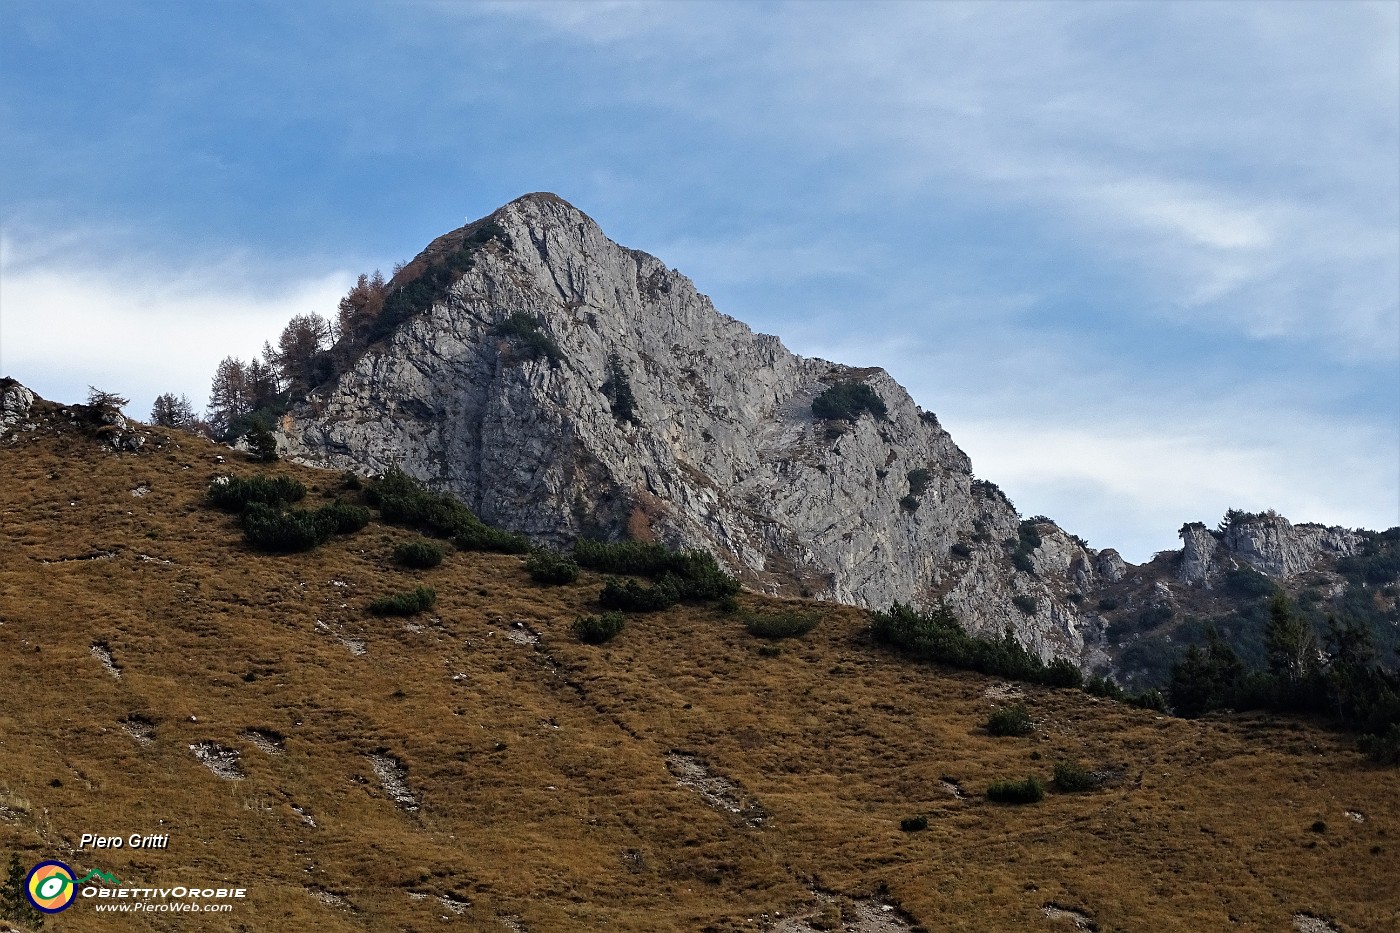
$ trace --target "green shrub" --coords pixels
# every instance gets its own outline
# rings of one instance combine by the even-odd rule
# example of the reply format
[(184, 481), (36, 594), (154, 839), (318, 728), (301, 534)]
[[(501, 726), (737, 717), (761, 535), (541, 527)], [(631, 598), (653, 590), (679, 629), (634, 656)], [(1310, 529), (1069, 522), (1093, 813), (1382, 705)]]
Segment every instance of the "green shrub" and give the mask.
[(872, 634), (876, 640), (891, 644), (918, 657), (988, 674), (1033, 682), (1045, 682), (1046, 668), (1041, 659), (1018, 642), (1009, 626), (1001, 638), (968, 634), (945, 605), (940, 605), (930, 613), (923, 614), (904, 604), (896, 603), (886, 612), (876, 612), (872, 619)]
[(387, 522), (413, 528), (440, 537), (450, 538), (457, 548), (464, 551), (492, 551), (506, 553), (527, 553), (531, 545), (524, 536), (490, 527), (484, 523), (464, 504), (451, 495), (435, 493), (396, 467), (391, 468), (370, 480), (366, 492), (368, 500), (379, 509), (382, 517)]
[(1050, 686), (1077, 689), (1083, 685), (1083, 673), (1074, 663), (1065, 658), (1057, 657), (1047, 664), (1042, 682)]
[(438, 566), (444, 558), (444, 552), (442, 548), (430, 541), (422, 539), (401, 543), (394, 548), (393, 555), (396, 562), (404, 566), (419, 569), (426, 569)]
[(581, 566), (604, 573), (656, 576), (668, 571), (674, 572), (677, 564), (678, 553), (658, 544), (637, 541), (607, 542), (579, 538), (574, 545), (574, 559)]
[(1058, 790), (1065, 792), (1080, 792), (1092, 790), (1099, 788), (1103, 782), (1101, 777), (1076, 763), (1060, 762), (1055, 765), (1054, 774), (1054, 782)]
[(324, 515), (333, 527), (335, 533), (347, 534), (362, 530), (370, 521), (370, 511), (364, 507), (343, 503), (338, 500), (319, 509), (318, 513)]
[(763, 644), (758, 649), (758, 654), (763, 657), (770, 658), (781, 656), (782, 650), (780, 646), (769, 644)]
[(1372, 760), (1378, 763), (1388, 765), (1400, 764), (1400, 723), (1392, 725), (1382, 734), (1364, 736), (1361, 741), (1361, 749), (1370, 756)]
[(1035, 598), (1027, 595), (1020, 595), (1013, 597), (1012, 603), (1023, 612), (1029, 615), (1033, 615), (1037, 612), (1038, 605)]
[(450, 537), (481, 522), (467, 506), (452, 496), (431, 492), (425, 485), (409, 476), (397, 467), (393, 467), (370, 479), (366, 491), (367, 500), (379, 509), (384, 520), (393, 524), (417, 528), (440, 537)]
[(1150, 688), (1128, 698), (1127, 702), (1131, 705), (1141, 708), (1166, 713), (1168, 708), (1166, 697), (1156, 688)]
[(908, 472), (907, 477), (910, 495), (920, 497), (925, 493), (932, 479), (932, 472), (925, 468), (919, 468)]
[(1030, 556), (1043, 543), (1036, 525), (1041, 521), (1049, 521), (1042, 516), (1038, 516), (1034, 518), (1022, 521), (1019, 526), (1017, 539), (1008, 539), (1007, 544), (1012, 547), (1011, 561), (1017, 569), (1035, 576), (1034, 564)]
[(1116, 610), (1119, 606), (1118, 599), (1111, 597), (1103, 597), (1098, 601), (1097, 606), (1100, 611), (1108, 612)]
[(452, 537), (451, 542), (458, 550), (502, 553), (509, 554), (526, 554), (532, 549), (529, 539), (523, 535), (488, 526), (479, 522)]
[(1163, 604), (1158, 604), (1146, 607), (1137, 614), (1136, 624), (1139, 629), (1144, 632), (1153, 630), (1172, 618), (1175, 612), (1171, 606)]
[(986, 729), (992, 736), (1003, 737), (1016, 737), (1028, 735), (1036, 729), (1025, 703), (1018, 703), (1012, 706), (999, 708), (992, 713), (986, 724)]
[(262, 503), (268, 505), (283, 505), (302, 500), (305, 495), (305, 487), (297, 480), (284, 476), (267, 477), (263, 476), (241, 477), (227, 475), (214, 478), (207, 490), (208, 497), (215, 506), (231, 512), (240, 512), (251, 503)]
[(342, 473), (342, 487), (351, 491), (357, 491), (363, 488), (363, 483), (361, 477), (352, 471), (347, 470)]
[(968, 544), (961, 542), (956, 542), (950, 548), (951, 554), (956, 557), (966, 559), (972, 557), (972, 549)]
[(635, 423), (635, 397), (632, 391), (629, 378), (617, 353), (609, 353), (607, 364), (608, 368), (608, 376), (600, 390), (608, 400), (612, 414), (617, 421)]
[(420, 586), (409, 592), (403, 592), (382, 597), (371, 602), (368, 607), (369, 611), (377, 615), (386, 616), (392, 615), (407, 616), (432, 609), (436, 603), (436, 592), (432, 587)]
[(1234, 595), (1249, 599), (1271, 596), (1276, 588), (1274, 583), (1265, 575), (1251, 568), (1238, 568), (1225, 572), (1223, 580), (1224, 589)]
[(906, 818), (901, 820), (900, 825), (901, 830), (905, 832), (916, 832), (926, 830), (928, 826), (928, 820), (926, 816), (922, 815)]
[(580, 571), (578, 564), (550, 551), (539, 551), (532, 555), (525, 565), (526, 570), (535, 582), (553, 585), (571, 584), (577, 580)]
[(273, 462), (278, 459), (278, 455), (275, 435), (268, 428), (265, 424), (259, 423), (248, 432), (247, 436), (253, 457), (260, 462)]
[(912, 512), (917, 510), (921, 503), (919, 499), (912, 495), (905, 495), (900, 499), (899, 503), (902, 510)]
[(1020, 782), (1009, 781), (1003, 782), (995, 782), (987, 789), (987, 798), (995, 802), (1010, 804), (1028, 804), (1040, 802), (1045, 796), (1045, 786), (1040, 780), (1032, 776)]
[(1126, 695), (1122, 688), (1110, 677), (1094, 676), (1084, 686), (1084, 691), (1092, 695), (1100, 696), (1116, 700), (1124, 700)]
[(606, 612), (600, 615), (578, 617), (572, 625), (572, 630), (579, 640), (591, 644), (602, 644), (616, 636), (625, 627), (625, 617), (619, 612)]
[(870, 386), (855, 380), (846, 380), (838, 383), (826, 389), (815, 398), (812, 404), (812, 412), (819, 419), (856, 422), (863, 412), (867, 412), (880, 421), (887, 417), (887, 405)]
[[(648, 576), (658, 581), (655, 595), (638, 597), (644, 603), (657, 603), (668, 593), (673, 595), (667, 605), (684, 600), (706, 601), (735, 596), (740, 588), (737, 580), (727, 574), (710, 553), (701, 550), (673, 551), (661, 545), (633, 541), (612, 543), (580, 539), (574, 545), (574, 560), (581, 566), (608, 573)], [(613, 594), (607, 597), (628, 600), (629, 596), (616, 596), (622, 585), (614, 581)], [(631, 588), (633, 595), (644, 591), (633, 582)], [(610, 608), (630, 608), (619, 605)]]
[(754, 636), (774, 640), (801, 636), (810, 631), (818, 623), (818, 615), (809, 613), (785, 612), (770, 614), (750, 614), (745, 621), (748, 632)]
[(563, 354), (557, 343), (541, 329), (540, 319), (524, 312), (516, 311), (493, 328), (496, 333), (509, 339), (529, 357), (535, 359), (544, 358), (549, 360), (552, 365), (556, 365), (563, 360)]
[(256, 549), (276, 553), (289, 553), (311, 550), (329, 539), (336, 529), (335, 521), (323, 511), (312, 512), (300, 509), (288, 511), (259, 502), (252, 502), (243, 512), (242, 523), (246, 541)]
[(608, 580), (599, 596), (599, 604), (606, 609), (645, 612), (664, 610), (682, 601), (680, 592), (672, 582), (674, 578), (667, 576), (649, 586), (644, 586), (632, 579), (621, 581), (614, 579)]

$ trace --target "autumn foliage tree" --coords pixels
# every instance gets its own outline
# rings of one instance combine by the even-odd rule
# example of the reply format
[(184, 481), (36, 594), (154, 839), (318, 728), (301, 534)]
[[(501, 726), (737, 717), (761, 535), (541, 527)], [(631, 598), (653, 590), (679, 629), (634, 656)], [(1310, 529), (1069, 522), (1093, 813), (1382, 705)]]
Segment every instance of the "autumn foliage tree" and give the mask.
[(252, 395), (244, 365), (241, 360), (230, 356), (223, 359), (217, 366), (211, 387), (208, 408), (207, 419), (216, 436), (222, 438), (227, 436), (233, 424), (252, 411)]
[[(372, 275), (361, 275), (339, 305), (335, 324), (314, 313), (295, 315), (282, 331), (275, 346), (265, 341), (260, 356), (245, 362), (236, 357), (227, 357), (219, 363), (212, 382), (206, 418), (208, 431), (214, 438), (230, 442), (258, 427), (269, 430), (296, 400), (337, 374), (350, 362), (355, 352), (371, 339), (390, 288), (377, 269)], [(197, 426), (204, 424), (191, 417), (191, 422)]]
[(388, 286), (381, 273), (377, 270), (371, 275), (360, 274), (356, 283), (339, 303), (337, 325), (340, 335), (352, 341), (368, 332), (372, 323), (382, 310)]
[(332, 336), (331, 327), (327, 320), (313, 313), (294, 316), (280, 335), (277, 350), (273, 357), (282, 384), (294, 390), (305, 390), (317, 385), (330, 374), (329, 350)]

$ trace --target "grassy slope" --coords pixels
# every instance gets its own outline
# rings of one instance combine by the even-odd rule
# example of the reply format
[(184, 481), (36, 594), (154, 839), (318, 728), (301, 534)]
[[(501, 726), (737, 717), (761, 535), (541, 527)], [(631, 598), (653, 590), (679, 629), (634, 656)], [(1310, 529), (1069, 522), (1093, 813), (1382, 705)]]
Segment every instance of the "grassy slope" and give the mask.
[[(578, 644), (567, 627), (599, 591), (597, 576), (560, 589), (533, 586), (516, 557), (457, 553), (431, 572), (394, 569), (388, 552), (409, 533), (377, 524), (307, 555), (270, 558), (245, 551), (233, 520), (201, 503), (219, 448), (177, 433), (163, 450), (117, 456), (72, 433), (40, 432), (0, 451), (0, 856), (57, 857), (143, 883), (242, 883), (251, 897), (231, 915), (108, 919), (77, 906), (50, 923), (54, 929), (425, 930), (442, 926), (503, 931), (500, 915), (517, 915), (527, 931), (761, 929), (760, 915), (810, 905), (813, 885), (852, 895), (885, 890), (928, 930), (1055, 929), (1044, 903), (1081, 908), (1110, 930), (1284, 929), (1297, 911), (1331, 917), (1341, 930), (1393, 930), (1400, 921), (1400, 774), (1371, 767), (1342, 739), (1308, 725), (1257, 718), (1183, 722), (1066, 691), (1026, 690), (1040, 729), (1028, 739), (991, 739), (979, 728), (994, 705), (986, 678), (908, 664), (867, 644), (862, 612), (834, 607), (812, 633), (765, 658), (737, 618), (691, 607), (638, 619), (602, 649)], [(992, 805), (980, 796), (990, 781), (1049, 773), (1058, 758), (1125, 769), (1121, 786), (1017, 808)], [(674, 782), (663, 761), (673, 748), (697, 753), (752, 794), (771, 816), (761, 829), (745, 825)], [(439, 604), (417, 631), (362, 611), (369, 599), (421, 581), (437, 587)], [(171, 832), (169, 851), (71, 852), (83, 832)], [(402, 760), (422, 809), (399, 810), (381, 788), (366, 756), (382, 749)], [(240, 750), (246, 781), (220, 781), (188, 749), (206, 739)], [(232, 464), (237, 471), (272, 469), (302, 476), (315, 506), (337, 478), (295, 466)], [(117, 725), (135, 713), (155, 722), (155, 743), (143, 748)], [(256, 727), (285, 735), (285, 753), (264, 755), (242, 733)], [(111, 677), (89, 651), (93, 641), (108, 644), (123, 676)], [(516, 619), (541, 633), (538, 648), (505, 637)], [(415, 892), (471, 901), (461, 917)], [(927, 832), (901, 833), (900, 818), (928, 813)], [(939, 785), (941, 775), (956, 776), (970, 797), (956, 800)], [(41, 563), (114, 550), (112, 559)], [(338, 894), (350, 907), (323, 904), (312, 891)], [(362, 640), (368, 653), (357, 657), (341, 640)]]

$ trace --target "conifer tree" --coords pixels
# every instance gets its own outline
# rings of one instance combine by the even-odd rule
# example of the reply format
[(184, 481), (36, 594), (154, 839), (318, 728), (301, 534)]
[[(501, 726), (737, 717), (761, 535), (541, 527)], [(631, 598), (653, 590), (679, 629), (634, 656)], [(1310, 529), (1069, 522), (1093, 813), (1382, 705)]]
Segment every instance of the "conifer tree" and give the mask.
[(0, 918), (21, 923), (34, 931), (43, 927), (43, 917), (31, 908), (25, 893), (26, 874), (17, 854), (12, 853), (4, 883), (0, 887)]
[(1291, 603), (1285, 595), (1277, 593), (1270, 603), (1270, 616), (1266, 632), (1266, 637), (1270, 672), (1283, 681), (1296, 683), (1306, 677), (1311, 670), (1317, 666), (1318, 646), (1310, 626), (1294, 611)]

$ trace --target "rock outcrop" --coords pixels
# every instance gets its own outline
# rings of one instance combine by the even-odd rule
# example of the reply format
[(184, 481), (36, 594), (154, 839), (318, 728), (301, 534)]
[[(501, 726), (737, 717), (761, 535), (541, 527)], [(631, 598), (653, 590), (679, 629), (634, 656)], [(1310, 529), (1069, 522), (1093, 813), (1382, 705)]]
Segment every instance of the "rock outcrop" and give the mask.
[[(1012, 567), (1007, 542), (1018, 540), (1020, 517), (994, 486), (974, 481), (970, 462), (931, 413), (924, 412), (886, 372), (803, 358), (714, 308), (687, 278), (652, 256), (612, 243), (592, 220), (554, 195), (537, 194), (516, 200), (483, 220), (440, 238), (390, 284), (405, 289), (437, 265), (470, 249), (469, 271), (434, 297), (428, 310), (402, 321), (284, 419), (280, 435), (287, 454), (311, 464), (373, 472), (393, 465), (465, 501), (488, 521), (558, 546), (580, 535), (632, 536), (710, 550), (754, 588), (880, 608), (899, 600), (926, 606), (944, 598), (973, 629), (999, 631), (1008, 625), (1043, 654), (1092, 654), (1067, 593), (1092, 585), (1105, 560), (1048, 525), (1031, 573)], [(826, 419), (814, 416), (813, 401), (831, 389), (855, 394), (856, 408)], [(861, 408), (862, 385), (875, 393), (877, 403)]]
[(1365, 539), (1362, 534), (1348, 529), (1311, 524), (1292, 525), (1285, 517), (1273, 512), (1254, 514), (1231, 512), (1220, 530), (1210, 530), (1200, 522), (1186, 524), (1179, 531), (1184, 547), (1177, 577), (1181, 582), (1209, 589), (1221, 573), (1247, 566), (1275, 580), (1283, 581), (1313, 569), (1321, 563), (1356, 554)]
[(0, 438), (22, 429), (25, 425), (36, 397), (32, 391), (15, 380), (6, 378), (0, 381)]
[(1114, 549), (1095, 551), (1045, 518), (1023, 521), (996, 485), (974, 479), (970, 461), (938, 422), (881, 368), (860, 369), (792, 354), (778, 341), (718, 312), (690, 280), (655, 257), (611, 242), (591, 219), (554, 195), (534, 194), (516, 200), (483, 219), (437, 239), (390, 282), (381, 315), (360, 344), (338, 346), (339, 370), (283, 418), (278, 442), (291, 457), (315, 465), (373, 473), (394, 465), (469, 504), (485, 520), (558, 547), (580, 536), (651, 539), (712, 552), (753, 589), (883, 608), (898, 600), (926, 608), (944, 601), (972, 631), (999, 633), (1008, 628), (1043, 656), (1070, 656), (1090, 670), (1108, 670), (1116, 650), (1105, 633), (1145, 607), (1173, 607), (1187, 590), (1202, 593), (1231, 568), (1247, 565), (1280, 580), (1354, 551), (1360, 539), (1344, 529), (1290, 524), (1279, 516), (1232, 513), (1222, 531), (1184, 525), (1182, 551), (1133, 568)]

